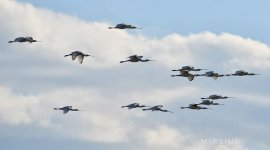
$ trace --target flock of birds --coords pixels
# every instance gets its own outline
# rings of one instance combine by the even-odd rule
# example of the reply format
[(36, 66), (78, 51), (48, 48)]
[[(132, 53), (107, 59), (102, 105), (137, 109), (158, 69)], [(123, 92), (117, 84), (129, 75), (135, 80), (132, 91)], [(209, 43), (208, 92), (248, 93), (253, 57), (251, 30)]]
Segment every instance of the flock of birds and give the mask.
[(189, 81), (191, 81), (195, 78), (194, 77), (200, 76), (211, 77), (216, 80), (217, 79), (220, 77), (229, 76), (247, 76), (260, 75), (258, 74), (250, 73), (243, 70), (239, 70), (234, 72), (236, 73), (228, 74), (220, 74), (213, 71), (208, 71), (203, 74), (193, 74), (189, 72), (193, 71), (197, 71), (206, 70), (208, 69), (195, 69), (194, 67), (188, 66), (184, 66), (180, 69), (174, 70), (171, 71), (178, 71), (181, 73), (177, 75), (171, 75), (171, 77), (187, 77)]
[[(190, 81), (194, 80), (195, 77), (203, 76), (206, 77), (211, 77), (216, 80), (220, 77), (231, 76), (247, 76), (260, 75), (258, 74), (250, 73), (243, 70), (239, 70), (234, 73), (230, 74), (220, 74), (213, 71), (208, 71), (202, 74), (195, 74), (191, 72), (203, 71), (201, 70), (208, 70), (206, 69), (196, 69), (195, 67), (189, 66), (184, 66), (180, 69), (172, 70), (173, 71), (178, 71), (181, 73), (176, 75), (171, 75), (171, 77), (185, 77)], [(200, 98), (203, 100), (199, 103), (194, 103), (189, 105), (185, 107), (181, 107), (181, 109), (191, 109), (195, 110), (208, 109), (212, 109), (207, 107), (203, 107), (202, 105), (224, 105), (219, 103), (215, 103), (214, 100), (232, 98), (234, 97), (230, 97), (213, 94), (205, 98)], [(129, 109), (140, 108), (144, 108), (141, 110), (145, 111), (149, 110), (151, 111), (155, 111), (168, 112), (172, 113), (174, 112), (164, 109), (162, 109), (163, 105), (150, 106), (142, 105), (138, 104), (140, 103), (134, 103), (124, 106), (120, 107), (123, 108), (127, 107)], [(64, 56), (65, 57), (71, 56), (71, 57), (73, 61), (77, 58), (77, 59), (81, 65), (82, 64), (85, 57), (91, 56), (94, 57), (94, 56), (78, 51), (74, 51)], [(133, 55), (129, 56), (127, 60), (120, 61), (120, 63), (131, 62), (135, 63), (138, 62), (146, 62), (153, 61), (155, 60), (143, 59), (142, 60), (143, 56)], [(43, 42), (35, 40), (31, 37), (18, 37), (13, 40), (8, 42), (9, 43), (19, 42), (20, 43), (27, 42), (31, 43), (38, 42)], [(118, 24), (114, 27), (108, 27), (108, 29), (143, 29), (132, 25), (121, 23), (122, 24)], [(82, 111), (78, 109), (73, 109), (72, 106), (63, 106), (65, 107), (58, 108), (54, 108), (54, 110), (59, 110), (63, 111), (64, 115), (70, 111)]]

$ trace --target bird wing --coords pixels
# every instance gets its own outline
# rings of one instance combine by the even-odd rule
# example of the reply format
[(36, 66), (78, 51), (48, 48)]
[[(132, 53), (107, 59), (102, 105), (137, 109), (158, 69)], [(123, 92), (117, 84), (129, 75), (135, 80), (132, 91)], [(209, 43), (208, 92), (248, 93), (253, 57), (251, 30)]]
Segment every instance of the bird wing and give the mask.
[(84, 57), (83, 55), (79, 55), (77, 56), (79, 63), (80, 61), (80, 65), (83, 61)]
[(20, 41), (26, 38), (23, 37), (18, 37), (17, 39), (16, 37), (14, 41)]

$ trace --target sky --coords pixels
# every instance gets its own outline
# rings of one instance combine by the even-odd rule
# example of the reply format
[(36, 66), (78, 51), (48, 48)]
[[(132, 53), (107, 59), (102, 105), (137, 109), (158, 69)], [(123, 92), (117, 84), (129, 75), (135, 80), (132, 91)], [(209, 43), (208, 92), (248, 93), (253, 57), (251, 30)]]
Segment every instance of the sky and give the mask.
[[(0, 76), (0, 149), (45, 150), (71, 149), (130, 150), (166, 149), (175, 150), (183, 149), (214, 150), (254, 150), (269, 149), (270, 132), (269, 128), (270, 120), (267, 115), (270, 111), (269, 79), (270, 57), (269, 38), (268, 1), (221, 1), (213, 2), (209, 0), (201, 1), (181, 1), (173, 0), (169, 1), (153, 0), (146, 1), (116, 0), (91, 1), (81, 0), (76, 1), (6, 0), (0, 0), (0, 43), (1, 47), (0, 64), (1, 69)], [(218, 72), (222, 74), (230, 74), (239, 69), (261, 74), (257, 76), (239, 77), (225, 77), (215, 80), (211, 78), (199, 77), (190, 82), (185, 78), (171, 78), (172, 69), (178, 69), (187, 65)], [(201, 97), (206, 97), (212, 94), (216, 94), (235, 97), (231, 99), (217, 101), (225, 105), (209, 107), (213, 110), (183, 110), (179, 108), (192, 103), (199, 103)], [(143, 111), (139, 109), (129, 110), (120, 107), (135, 102), (151, 106), (161, 105), (175, 113), (151, 112)], [(85, 58), (83, 64), (63, 56), (73, 51), (81, 51), (95, 56)], [(120, 64), (119, 62), (134, 54), (142, 55), (146, 58), (156, 60), (152, 62), (142, 63), (126, 63)], [(144, 28), (140, 30), (109, 30), (108, 27), (118, 23), (128, 23)], [(37, 43), (7, 43), (19, 36), (31, 36), (35, 39), (42, 41)], [(52, 108), (69, 105), (84, 110), (79, 112), (73, 112), (63, 115), (61, 111), (56, 111)], [(235, 142), (225, 143), (231, 139)], [(220, 142), (212, 143), (215, 139)]]

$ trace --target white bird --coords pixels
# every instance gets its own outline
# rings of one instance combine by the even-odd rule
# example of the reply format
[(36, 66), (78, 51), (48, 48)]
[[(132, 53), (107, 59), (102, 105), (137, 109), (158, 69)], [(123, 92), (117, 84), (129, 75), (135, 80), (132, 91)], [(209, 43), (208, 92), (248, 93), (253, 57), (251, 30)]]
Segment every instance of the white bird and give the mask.
[(87, 57), (92, 55), (85, 54), (79, 51), (75, 51), (70, 54), (64, 56), (64, 57), (71, 56), (72, 56), (72, 59), (73, 61), (77, 58), (80, 64), (82, 64), (84, 57)]

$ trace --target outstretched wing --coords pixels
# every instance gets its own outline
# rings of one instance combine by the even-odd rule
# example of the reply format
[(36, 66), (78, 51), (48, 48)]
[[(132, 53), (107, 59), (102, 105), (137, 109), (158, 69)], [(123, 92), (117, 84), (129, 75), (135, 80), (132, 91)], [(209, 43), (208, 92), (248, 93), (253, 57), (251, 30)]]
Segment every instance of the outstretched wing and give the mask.
[(16, 37), (14, 41), (17, 41), (18, 42), (25, 39), (24, 37), (18, 37), (17, 39)]

